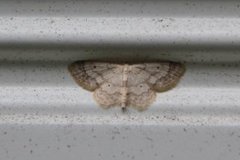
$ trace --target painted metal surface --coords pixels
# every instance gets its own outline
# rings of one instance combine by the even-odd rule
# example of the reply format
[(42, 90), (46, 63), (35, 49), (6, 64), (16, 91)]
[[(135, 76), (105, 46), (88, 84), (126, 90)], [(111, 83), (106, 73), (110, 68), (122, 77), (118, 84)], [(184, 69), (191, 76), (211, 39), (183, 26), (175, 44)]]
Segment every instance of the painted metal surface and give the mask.
[[(240, 67), (239, 43), (240, 39), (239, 29), (240, 25), (239, 17), (240, 13), (238, 1), (151, 1), (29, 1), (25, 0), (7, 1), (2, 0), (0, 4), (0, 115), (0, 159), (36, 160), (45, 159), (173, 159), (239, 160), (240, 156)], [(102, 110), (93, 100), (90, 92), (85, 91), (76, 85), (67, 70), (67, 65), (75, 60), (102, 59), (117, 59), (152, 60), (161, 59), (177, 61), (186, 63), (186, 73), (177, 87), (170, 91), (159, 94), (155, 103), (145, 112), (130, 111), (123, 114), (120, 109)]]

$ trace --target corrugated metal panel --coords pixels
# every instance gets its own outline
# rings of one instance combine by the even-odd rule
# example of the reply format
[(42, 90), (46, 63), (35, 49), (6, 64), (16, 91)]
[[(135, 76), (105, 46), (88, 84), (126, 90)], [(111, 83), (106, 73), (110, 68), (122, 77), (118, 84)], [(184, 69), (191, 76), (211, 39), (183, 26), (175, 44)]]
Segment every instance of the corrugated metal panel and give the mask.
[[(240, 91), (239, 86), (240, 68), (239, 64), (240, 60), (239, 49), (240, 36), (239, 3), (233, 0), (227, 1), (110, 1), (103, 0), (99, 1), (38, 1), (18, 0), (14, 1), (1, 0), (0, 5), (0, 98), (0, 159), (16, 159), (20, 160), (33, 159), (144, 159), (181, 159), (238, 160), (240, 156)], [(187, 71), (178, 86), (171, 91), (159, 94), (155, 103), (145, 112), (130, 111), (123, 114), (120, 109), (103, 110), (94, 102), (90, 93), (82, 89), (75, 84), (67, 70), (67, 65), (75, 60), (106, 59), (117, 59), (153, 60), (160, 59), (185, 62)]]

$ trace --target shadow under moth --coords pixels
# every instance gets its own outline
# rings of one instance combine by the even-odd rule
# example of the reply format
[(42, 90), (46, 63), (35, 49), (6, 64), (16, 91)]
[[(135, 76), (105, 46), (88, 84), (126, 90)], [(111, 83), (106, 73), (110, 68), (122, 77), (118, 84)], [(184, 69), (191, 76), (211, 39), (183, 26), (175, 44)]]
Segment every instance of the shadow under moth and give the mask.
[(106, 108), (116, 106), (121, 107), (123, 111), (128, 107), (132, 107), (140, 111), (147, 109), (153, 102), (156, 97), (156, 92), (163, 92), (168, 90), (176, 86), (182, 75), (184, 74), (185, 68), (183, 64), (174, 62), (161, 62), (139, 63), (125, 63), (105, 62), (83, 61), (78, 61), (70, 64), (68, 68), (74, 80), (83, 88), (89, 91), (92, 91), (94, 98), (101, 107)]

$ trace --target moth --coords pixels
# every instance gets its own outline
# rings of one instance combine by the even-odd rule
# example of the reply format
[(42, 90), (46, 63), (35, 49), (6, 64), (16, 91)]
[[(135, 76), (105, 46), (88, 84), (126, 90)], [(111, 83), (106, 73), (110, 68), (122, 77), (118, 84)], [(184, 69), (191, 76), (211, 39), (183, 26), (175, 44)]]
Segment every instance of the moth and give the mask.
[(172, 62), (163, 62), (141, 63), (128, 63), (106, 62), (82, 61), (78, 61), (69, 65), (68, 69), (76, 83), (86, 90), (93, 92), (93, 96), (97, 103), (102, 107), (106, 109), (112, 107), (116, 106), (121, 107), (123, 111), (128, 107), (132, 107), (140, 111), (147, 109), (154, 101), (156, 98), (156, 92), (163, 92), (168, 90), (176, 86), (178, 82), (184, 73), (185, 69), (184, 65), (180, 63)]

